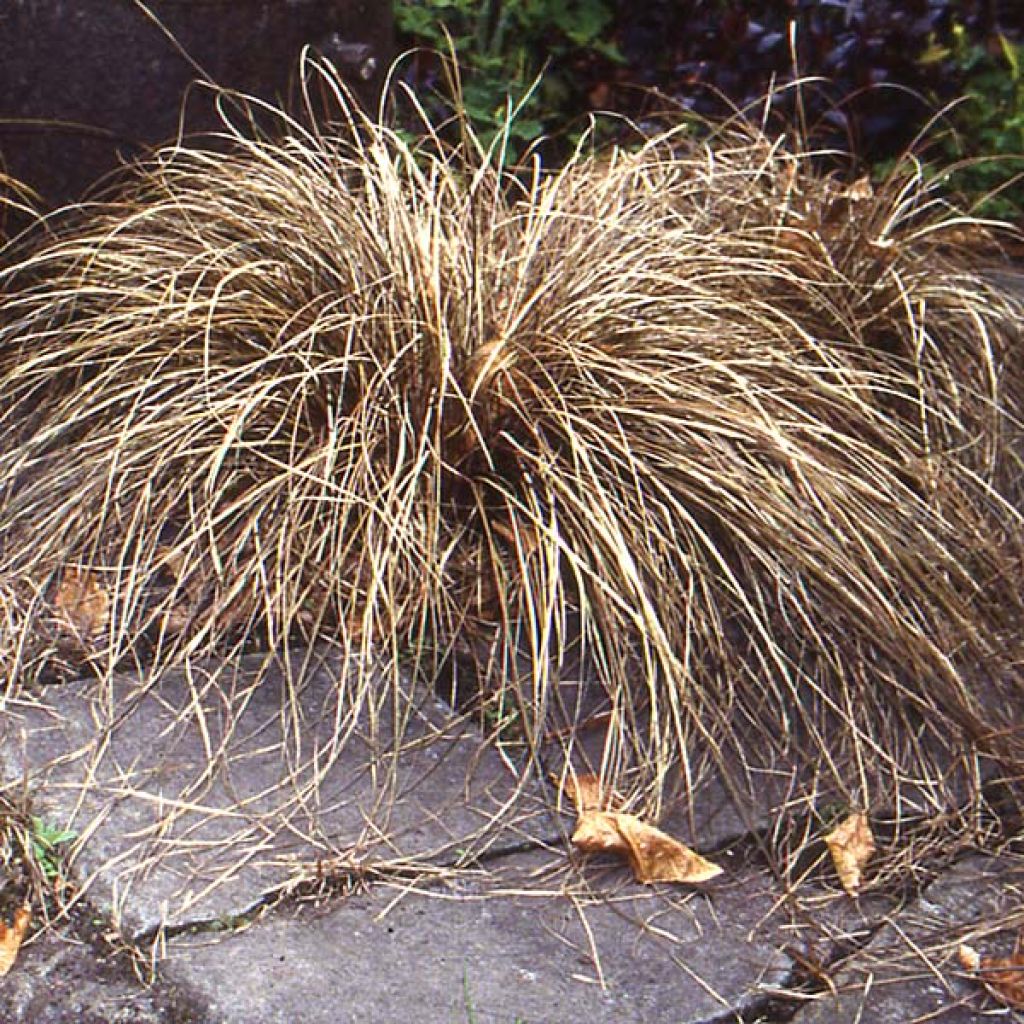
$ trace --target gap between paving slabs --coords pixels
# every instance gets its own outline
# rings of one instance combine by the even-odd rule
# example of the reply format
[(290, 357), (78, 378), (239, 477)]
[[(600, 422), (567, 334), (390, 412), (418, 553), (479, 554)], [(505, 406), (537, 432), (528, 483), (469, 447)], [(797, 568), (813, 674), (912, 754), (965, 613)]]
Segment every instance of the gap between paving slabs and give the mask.
[[(755, 923), (783, 906), (782, 891), (758, 871), (736, 872), (726, 849), (754, 827), (764, 828), (791, 797), (792, 781), (782, 773), (764, 775), (764, 803), (741, 812), (709, 773), (671, 809), (664, 827), (719, 859), (727, 869), (724, 891), (709, 898), (683, 891), (585, 889), (585, 881), (565, 866), (571, 820), (552, 816), (544, 794), (518, 783), (515, 773), (469, 719), (456, 716), (425, 687), (416, 696), (408, 723), (395, 723), (394, 701), (361, 716), (343, 745), (336, 743), (338, 661), (326, 656), (290, 702), (281, 700), (291, 684), (287, 666), (252, 655), (218, 678), (198, 667), (143, 684), (136, 676), (116, 676), (105, 687), (90, 679), (46, 689), (34, 699), (8, 703), (0, 728), (4, 778), (37, 792), (36, 809), (48, 822), (79, 831), (72, 864), (88, 900), (133, 944), (169, 961), (159, 974), (206, 997), (202, 970), (221, 953), (199, 953), (212, 942), (247, 975), (281, 937), (312, 955), (318, 932), (366, 920), (359, 955), (373, 962), (380, 922), (426, 920), (426, 936), (450, 935), (445, 971), (435, 971), (437, 1008), (448, 998), (455, 968), (482, 973), (489, 956), (519, 963), (528, 949), (547, 980), (530, 990), (571, 1006), (598, 981), (594, 1010), (616, 1008), (616, 1020), (644, 1019), (658, 1007), (654, 990), (670, 989), (695, 1008), (693, 1021), (754, 1019), (774, 988), (787, 986), (794, 975), (789, 950), (804, 941), (778, 922), (754, 940)], [(337, 888), (378, 881), (321, 912), (290, 917), (303, 893), (316, 890), (318, 862)], [(416, 938), (408, 948), (389, 939), (392, 954), (417, 962)], [(286, 1001), (294, 987), (275, 969), (270, 972)], [(291, 890), (296, 896), (265, 916), (257, 912)], [(727, 978), (715, 973), (721, 959), (743, 966)], [(840, 941), (865, 926), (859, 907)], [(563, 869), (556, 886), (544, 885), (547, 864)], [(627, 873), (618, 864), (610, 875), (621, 888)], [(524, 887), (510, 894), (508, 880), (518, 872)], [(401, 758), (393, 758), (394, 735), (404, 740)], [(500, 984), (513, 987), (517, 976), (505, 970)], [(479, 872), (450, 870), (457, 865), (477, 865)], [(405, 894), (382, 919), (396, 893)]]
[[(581, 875), (552, 851), (505, 855), (493, 870), (435, 879), (422, 888), (383, 880), (322, 907), (285, 902), (222, 942), (192, 933), (168, 938), (161, 975), (205, 1007), (210, 1024), (292, 1021), (299, 1006), (307, 1024), (402, 1020), (523, 1022), (541, 1024), (667, 1021), (676, 1024), (805, 1021), (804, 1013), (821, 1012), (814, 1022), (911, 1021), (911, 1015), (858, 1015), (824, 991), (810, 1010), (801, 1010), (797, 988), (810, 979), (805, 965), (817, 956), (824, 965), (875, 947), (878, 936), (924, 903), (911, 897), (911, 911), (896, 912), (897, 895), (874, 893), (854, 901), (819, 888), (792, 902), (757, 857), (752, 840), (719, 882), (698, 893), (667, 886), (644, 887), (631, 882), (622, 869), (591, 860)], [(904, 1009), (927, 997), (917, 977), (903, 1002)]]
[(786, 917), (770, 875), (755, 866), (737, 873), (707, 894), (667, 886), (643, 887), (629, 880), (620, 867), (589, 865), (585, 877), (547, 850), (503, 856), (492, 875), (484, 871), (435, 880), (424, 890), (384, 881), (318, 908), (282, 904), (245, 929), (213, 942), (210, 936), (182, 934), (168, 939), (160, 975), (205, 1004), (210, 1024), (285, 1023), (300, 1019), (306, 1024), (367, 1024), (394, 1020), (526, 1022), (540, 1024), (580, 1020), (593, 1024), (663, 1021), (682, 1024), (732, 1020), (754, 1010), (791, 977), (793, 963), (780, 949)]
[[(552, 814), (549, 795), (521, 777), (471, 718), (454, 714), (425, 684), (413, 686), (397, 703), (383, 684), (381, 705), (364, 709), (339, 738), (338, 679), (345, 662), (330, 652), (305, 652), (318, 658), (312, 671), (299, 671), (302, 654), (289, 662), (252, 654), (216, 674), (200, 666), (151, 678), (122, 674), (106, 680), (79, 679), (6, 704), (0, 723), (0, 765), (4, 782), (32, 792), (37, 812), (49, 824), (76, 832), (71, 865), (87, 899), (131, 942), (140, 945), (163, 932), (243, 917), (290, 886), (322, 874), (408, 873), (441, 869), (547, 844), (565, 851), (573, 820)], [(787, 797), (781, 782), (754, 815), (739, 812), (724, 789), (706, 772), (676, 803), (665, 827), (702, 850), (716, 849), (766, 822)]]
[(450, 865), (493, 849), (516, 848), (553, 839), (558, 829), (539, 799), (531, 799), (493, 747), (483, 747), (474, 723), (454, 716), (424, 688), (414, 701), (398, 701), (408, 712), (403, 721), (392, 698), (362, 711), (341, 743), (338, 736), (337, 675), (342, 666), (330, 658), (302, 676), (301, 690), (289, 694), (289, 675), (279, 662), (247, 656), (234, 672), (214, 676), (200, 668), (168, 673), (144, 686), (133, 676), (115, 676), (105, 685), (87, 679), (47, 689), (35, 699), (9, 703), (0, 725), (4, 780), (28, 787), (42, 818), (78, 833), (71, 864), (88, 897), (132, 943), (163, 930), (240, 916), (324, 864), (332, 870)]
[(958, 944), (965, 941), (988, 956), (1009, 956), (1024, 924), (1024, 858), (1019, 853), (996, 856), (970, 854), (932, 881), (917, 897), (875, 929), (871, 939), (846, 960), (842, 970), (835, 975), (836, 995), (827, 994), (792, 1017), (793, 1024), (843, 1024), (847, 1022), (899, 1022), (903, 1024), (974, 1024), (989, 1020), (1015, 1024), (1024, 1021), (1024, 1012), (1012, 1012), (989, 998), (961, 967), (957, 955)]

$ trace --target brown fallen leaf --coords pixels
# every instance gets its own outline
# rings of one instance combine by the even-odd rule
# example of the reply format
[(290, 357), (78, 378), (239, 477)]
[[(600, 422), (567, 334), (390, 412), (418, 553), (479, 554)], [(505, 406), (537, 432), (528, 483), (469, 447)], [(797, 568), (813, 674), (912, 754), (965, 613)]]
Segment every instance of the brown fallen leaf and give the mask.
[(27, 903), (15, 911), (12, 924), (8, 925), (0, 920), (0, 978), (4, 977), (10, 970), (15, 962), (21, 944), (24, 938), (31, 920), (31, 912)]
[(107, 592), (90, 571), (67, 567), (64, 572), (54, 598), (54, 604), (61, 621), (81, 640), (93, 640), (108, 626), (110, 615), (110, 601)]
[(1009, 1008), (1024, 1009), (1024, 943), (1018, 941), (1016, 952), (1009, 957), (983, 957), (969, 945), (961, 945), (957, 951), (962, 965), (976, 975), (976, 979), (997, 999)]
[(966, 944), (961, 944), (958, 948), (958, 957), (963, 967), (968, 970), (975, 971), (979, 969), (981, 962), (981, 956), (974, 948)]
[(571, 841), (577, 848), (586, 853), (612, 853), (627, 857), (629, 849), (617, 825), (615, 812), (593, 811), (585, 812), (579, 816)]
[(573, 802), (579, 817), (571, 841), (581, 851), (589, 853), (613, 853), (628, 860), (638, 881), (646, 884), (660, 881), (695, 884), (706, 881), (722, 873), (722, 869), (708, 861), (687, 846), (653, 826), (643, 822), (634, 815), (608, 809), (623, 802), (620, 794), (605, 786), (598, 774), (571, 775), (560, 781), (564, 793)]
[[(615, 805), (621, 805), (622, 799), (616, 792), (605, 787), (598, 775), (592, 774), (567, 776), (561, 784), (563, 792), (571, 801), (579, 815), (591, 810), (606, 810)], [(553, 780), (558, 784), (558, 778)]]
[(645, 823), (629, 813), (596, 810), (587, 810), (581, 814), (571, 841), (582, 852), (615, 853), (628, 859), (636, 879), (641, 883), (668, 882), (695, 884), (707, 881), (721, 874), (723, 869), (707, 860), (682, 843), (653, 826)]
[(651, 883), (660, 881), (696, 884), (707, 881), (722, 874), (723, 868), (710, 862), (682, 843), (651, 825), (643, 823), (632, 815), (619, 814), (615, 823), (629, 847), (629, 858), (637, 880), (643, 883)]
[(863, 869), (875, 850), (875, 845), (867, 815), (862, 812), (857, 812), (850, 815), (830, 832), (825, 841), (830, 853), (842, 886), (849, 895), (856, 896), (859, 892), (862, 880)]
[(722, 873), (722, 869), (705, 859), (681, 842), (630, 814), (619, 812), (592, 810), (582, 813), (571, 841), (583, 852), (614, 853), (628, 859), (637, 881), (647, 884), (660, 881), (693, 884), (704, 882)]

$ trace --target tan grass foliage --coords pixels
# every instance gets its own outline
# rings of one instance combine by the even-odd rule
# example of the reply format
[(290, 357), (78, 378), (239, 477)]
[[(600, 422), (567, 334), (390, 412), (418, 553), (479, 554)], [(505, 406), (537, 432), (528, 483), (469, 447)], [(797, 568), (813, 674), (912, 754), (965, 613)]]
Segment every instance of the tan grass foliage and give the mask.
[(0, 152), (0, 243), (10, 234), (8, 219), (12, 214), (30, 222), (37, 216), (36, 206), (40, 198), (23, 183), (4, 172), (3, 156)]
[[(393, 687), (409, 665), (429, 676), (453, 649), (495, 651), (480, 687), (514, 714), (516, 741), (532, 752), (583, 714), (599, 722), (606, 780), (655, 808), (694, 749), (813, 762), (864, 805), (908, 778), (940, 778), (942, 758), (981, 746), (1020, 764), (1021, 521), (1019, 515), (1020, 305), (983, 272), (998, 261), (997, 241), (930, 191), (910, 159), (879, 188), (818, 170), (813, 155), (737, 120), (702, 139), (671, 129), (633, 152), (579, 153), (563, 170), (502, 169), (498, 153), (427, 137), (418, 145), (351, 110), (329, 72), (317, 72), (346, 114), (329, 132), (288, 123), (284, 139), (237, 132), (223, 154), (170, 148), (145, 167), (125, 197), (68, 218), (0, 275), (0, 579), (37, 596), (19, 605), (18, 647), (54, 634), (55, 605), (71, 570), (102, 594), (102, 629), (79, 631), (79, 656), (102, 675), (122, 666), (233, 658), (245, 644), (282, 649), (320, 639), (359, 655), (338, 681), (341, 733), (376, 687)], [(589, 680), (578, 705), (558, 682), (581, 666)], [(9, 688), (25, 676), (8, 639), (3, 649)]]

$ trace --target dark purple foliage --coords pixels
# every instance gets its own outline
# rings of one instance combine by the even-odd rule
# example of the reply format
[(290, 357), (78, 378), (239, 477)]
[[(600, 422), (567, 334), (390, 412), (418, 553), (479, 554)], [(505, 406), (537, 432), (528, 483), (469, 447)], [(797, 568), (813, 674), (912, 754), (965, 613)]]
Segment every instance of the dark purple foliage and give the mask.
[[(635, 3), (619, 0), (615, 29), (617, 46), (625, 59), (621, 67), (592, 67), (592, 73), (613, 77), (615, 85), (609, 106), (640, 116), (674, 103), (701, 114), (716, 114), (758, 103), (771, 88), (782, 86), (798, 77), (822, 80), (801, 90), (807, 124), (818, 144), (842, 146), (871, 161), (896, 154), (910, 142), (937, 107), (961, 94), (964, 74), (952, 56), (921, 60), (951, 45), (954, 28), (981, 42), (992, 41), (1000, 30), (1017, 39), (1024, 25), (1024, 5), (1017, 2), (948, 2), (944, 0), (774, 0), (749, 4), (670, 0)], [(774, 103), (787, 116), (796, 114), (796, 93), (783, 89)]]

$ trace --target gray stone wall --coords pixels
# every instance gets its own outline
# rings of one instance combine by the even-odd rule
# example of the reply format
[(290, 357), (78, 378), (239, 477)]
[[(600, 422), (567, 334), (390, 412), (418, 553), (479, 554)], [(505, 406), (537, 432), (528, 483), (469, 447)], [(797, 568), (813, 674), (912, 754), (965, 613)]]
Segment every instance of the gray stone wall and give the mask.
[(284, 103), (295, 99), (298, 56), (307, 44), (334, 61), (365, 103), (374, 101), (392, 53), (392, 15), (389, 0), (1, 0), (0, 5), (0, 160), (7, 171), (39, 192), (46, 208), (79, 198), (96, 181), (124, 161), (176, 136), (184, 96), (185, 124), (188, 132), (207, 132), (218, 124), (209, 92), (188, 89), (202, 75), (220, 84)]

